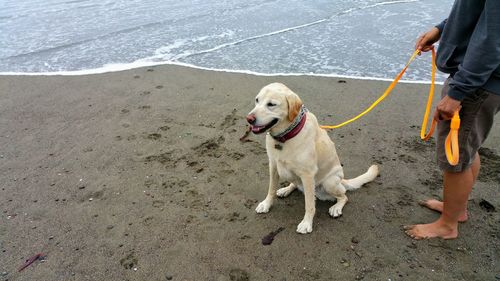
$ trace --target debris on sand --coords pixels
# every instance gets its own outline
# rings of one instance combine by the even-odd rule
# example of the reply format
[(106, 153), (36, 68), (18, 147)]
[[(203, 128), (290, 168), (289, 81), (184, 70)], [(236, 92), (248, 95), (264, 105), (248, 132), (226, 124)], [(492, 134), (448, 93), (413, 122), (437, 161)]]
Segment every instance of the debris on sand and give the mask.
[(484, 199), (481, 199), (480, 203), (479, 204), (480, 206), (488, 212), (495, 212), (495, 208), (491, 203)]
[(243, 136), (238, 139), (242, 142), (246, 142), (249, 141), (248, 138), (248, 137), (250, 134), (251, 130), (251, 126), (248, 126)]
[(273, 241), (275, 236), (286, 228), (282, 227), (279, 227), (278, 229), (272, 232), (271, 232), (267, 235), (262, 238), (262, 244), (264, 245), (268, 245), (272, 244)]
[(35, 262), (35, 261), (40, 260), (44, 260), (45, 258), (45, 256), (41, 253), (39, 253), (27, 259), (24, 264), (20, 267), (19, 266), (18, 272), (19, 272), (23, 270)]

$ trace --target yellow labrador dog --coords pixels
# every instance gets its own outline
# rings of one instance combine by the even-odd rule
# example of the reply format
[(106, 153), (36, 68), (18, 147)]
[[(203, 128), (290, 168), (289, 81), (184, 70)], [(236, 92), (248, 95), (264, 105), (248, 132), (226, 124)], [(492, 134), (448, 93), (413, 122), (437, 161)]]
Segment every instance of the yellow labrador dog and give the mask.
[[(297, 95), (284, 85), (279, 83), (273, 83), (264, 87), (257, 95), (255, 101), (255, 107), (246, 118), (251, 127), (252, 132), (256, 134), (267, 132), (266, 141), (266, 148), (269, 160), (269, 167), (270, 179), (268, 192), (265, 200), (259, 203), (256, 209), (256, 213), (267, 213), (270, 209), (276, 196), (284, 198), (297, 188), (304, 192), (305, 200), (305, 214), (303, 220), (297, 225), (297, 232), (305, 234), (312, 232), (313, 220), (315, 213), (315, 197), (321, 200), (337, 201), (328, 211), (333, 218), (342, 215), (342, 210), (347, 201), (346, 190), (356, 189), (376, 178), (378, 174), (378, 166), (372, 165), (367, 172), (353, 179), (346, 180), (334, 144), (325, 130), (321, 129), (315, 116), (305, 108), (301, 100)], [(280, 178), (291, 183), (286, 187), (275, 190)]]

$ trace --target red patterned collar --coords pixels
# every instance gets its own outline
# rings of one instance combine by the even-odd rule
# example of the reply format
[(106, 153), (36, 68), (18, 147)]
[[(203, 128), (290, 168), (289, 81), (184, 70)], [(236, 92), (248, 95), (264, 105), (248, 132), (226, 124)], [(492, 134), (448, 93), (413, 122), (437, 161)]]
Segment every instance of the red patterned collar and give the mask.
[(302, 129), (303, 128), (307, 118), (307, 110), (303, 105), (300, 112), (292, 124), (283, 132), (277, 135), (274, 135), (270, 134), (272, 138), (281, 143), (283, 143), (299, 134)]

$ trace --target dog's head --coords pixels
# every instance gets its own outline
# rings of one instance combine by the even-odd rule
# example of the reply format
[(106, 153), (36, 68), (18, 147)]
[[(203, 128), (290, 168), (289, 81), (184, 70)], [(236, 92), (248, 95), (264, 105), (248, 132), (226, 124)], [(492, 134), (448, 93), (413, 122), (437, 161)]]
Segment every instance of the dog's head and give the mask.
[(251, 127), (253, 133), (258, 134), (265, 132), (275, 127), (287, 127), (296, 117), (300, 112), (302, 104), (303, 104), (300, 98), (286, 86), (280, 83), (273, 83), (262, 88), (255, 98), (255, 108), (248, 114), (246, 118)]

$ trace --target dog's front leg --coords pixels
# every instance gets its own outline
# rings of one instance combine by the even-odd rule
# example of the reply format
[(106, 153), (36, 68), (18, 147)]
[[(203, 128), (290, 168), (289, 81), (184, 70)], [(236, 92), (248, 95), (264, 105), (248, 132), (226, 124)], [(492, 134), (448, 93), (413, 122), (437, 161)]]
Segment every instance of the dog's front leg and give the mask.
[(274, 163), (270, 161), (269, 166), (270, 180), (269, 184), (268, 193), (265, 199), (261, 202), (259, 204), (256, 209), (257, 214), (258, 213), (267, 213), (272, 205), (276, 196), (276, 187), (278, 183), (279, 178), (276, 166), (276, 163)]
[(315, 183), (313, 177), (308, 176), (306, 177), (301, 177), (302, 182), (304, 190), (305, 204), (305, 214), (303, 219), (297, 227), (297, 232), (304, 234), (311, 233), (313, 228), (313, 220), (315, 213)]

